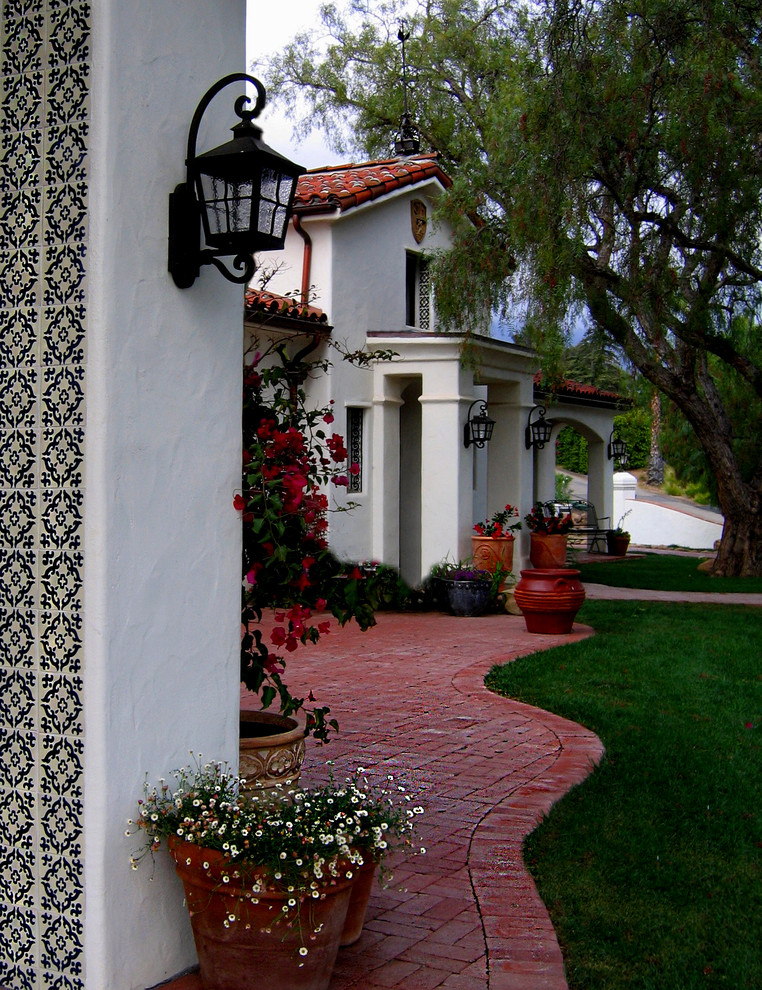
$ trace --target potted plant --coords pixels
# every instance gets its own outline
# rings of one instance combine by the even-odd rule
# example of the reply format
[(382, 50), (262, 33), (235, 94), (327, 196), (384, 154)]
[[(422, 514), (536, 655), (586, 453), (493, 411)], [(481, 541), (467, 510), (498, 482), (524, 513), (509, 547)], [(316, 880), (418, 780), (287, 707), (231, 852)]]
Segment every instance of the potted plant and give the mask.
[(491, 518), (475, 523), (472, 538), (472, 559), (475, 566), (493, 572), (499, 563), (507, 574), (512, 570), (515, 538), (512, 533), (521, 529), (521, 521), (510, 521), (519, 515), (519, 509), (507, 503), (503, 510), (494, 513)]
[(496, 600), (501, 586), (507, 575), (499, 563), (494, 572), (476, 567), (469, 561), (453, 563), (444, 561), (432, 568), (428, 579), (439, 585), (440, 591), (438, 596), (452, 613), (459, 616), (475, 616), (483, 614)]
[(631, 538), (631, 534), (623, 529), (622, 525), (626, 516), (633, 510), (628, 510), (620, 519), (617, 525), (614, 529), (608, 530), (606, 534), (607, 546), (607, 551), (609, 555), (620, 556), (625, 556), (629, 546)]
[(537, 502), (531, 511), (524, 517), (530, 532), (530, 561), (535, 568), (561, 568), (565, 567), (568, 533), (574, 523), (570, 513), (564, 513), (554, 505)]
[(199, 961), (202, 986), (215, 990), (249, 990), (253, 975), (270, 990), (326, 990), (339, 947), (345, 936), (347, 915), (358, 871), (371, 862), (378, 865), (393, 847), (412, 844), (413, 820), (423, 809), (393, 802), (388, 791), (376, 794), (367, 782), (354, 777), (343, 784), (272, 794), (247, 795), (239, 790), (238, 779), (218, 762), (175, 772), (175, 785), (145, 786), (137, 818), (130, 821), (127, 834), (144, 833), (147, 845), (132, 860), (133, 869), (147, 853), (154, 854), (165, 841), (183, 885)]
[[(286, 656), (329, 632), (331, 615), (342, 624), (353, 619), (364, 629), (374, 624), (373, 582), (356, 567), (347, 569), (329, 550), (326, 538), (329, 491), (344, 488), (358, 466), (348, 462), (343, 437), (332, 429), (334, 418), (331, 407), (308, 409), (303, 381), (326, 369), (328, 363), (289, 359), (282, 345), (273, 347), (270, 354), (255, 353), (244, 369), (242, 489), (233, 502), (242, 515), (243, 551), (242, 563), (243, 583), (241, 646), (241, 682), (259, 699), (259, 710), (241, 713), (241, 768), (251, 788), (297, 780), (304, 751), (304, 736), (311, 734), (323, 744), (338, 726), (327, 705), (313, 705), (312, 691), (307, 698), (292, 693), (285, 679)], [(265, 633), (261, 626), (265, 609), (274, 609), (275, 624)]]

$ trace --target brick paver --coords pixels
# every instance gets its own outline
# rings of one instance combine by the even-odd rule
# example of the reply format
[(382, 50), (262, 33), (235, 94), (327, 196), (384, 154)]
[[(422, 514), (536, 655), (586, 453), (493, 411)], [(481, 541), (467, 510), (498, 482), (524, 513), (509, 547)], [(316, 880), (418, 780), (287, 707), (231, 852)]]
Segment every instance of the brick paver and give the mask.
[[(296, 690), (313, 690), (319, 703), (328, 703), (342, 730), (327, 748), (309, 744), (302, 780), (305, 784), (326, 780), (328, 758), (337, 777), (361, 767), (393, 776), (427, 811), (418, 822), (426, 855), (396, 858), (393, 881), (372, 893), (365, 930), (359, 942), (341, 950), (329, 990), (562, 990), (567, 987), (561, 954), (552, 925), (521, 858), (522, 841), (554, 803), (575, 784), (583, 780), (602, 756), (602, 745), (593, 733), (562, 718), (486, 692), (482, 679), (493, 664), (590, 635), (592, 631), (578, 624), (569, 636), (528, 635), (521, 617), (503, 614), (466, 619), (437, 613), (411, 614), (380, 613), (377, 626), (363, 634), (354, 626), (333, 630), (314, 647), (302, 649), (290, 659), (289, 682)], [(169, 985), (172, 990), (198, 990), (191, 975)], [(242, 705), (257, 705), (243, 694)]]

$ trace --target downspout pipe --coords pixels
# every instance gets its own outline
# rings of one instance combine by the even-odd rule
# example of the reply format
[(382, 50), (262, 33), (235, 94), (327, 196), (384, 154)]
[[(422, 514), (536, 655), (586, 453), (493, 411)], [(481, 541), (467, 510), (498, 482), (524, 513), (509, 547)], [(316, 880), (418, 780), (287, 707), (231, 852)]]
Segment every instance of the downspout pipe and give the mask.
[(311, 274), (312, 252), (312, 241), (309, 235), (302, 226), (299, 214), (294, 213), (292, 219), (292, 223), (295, 230), (300, 236), (304, 243), (302, 275), (301, 288), (301, 303), (307, 306), (309, 299), (309, 294)]

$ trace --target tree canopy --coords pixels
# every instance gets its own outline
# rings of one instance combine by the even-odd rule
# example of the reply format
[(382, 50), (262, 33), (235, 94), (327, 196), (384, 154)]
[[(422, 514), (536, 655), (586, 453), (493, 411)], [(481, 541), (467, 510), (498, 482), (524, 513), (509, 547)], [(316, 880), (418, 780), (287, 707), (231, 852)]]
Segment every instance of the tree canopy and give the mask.
[[(558, 355), (565, 326), (583, 309), (651, 383), (674, 403), (691, 425), (715, 479), (726, 526), (716, 564), (717, 573), (762, 574), (762, 461), (738, 459), (739, 440), (760, 427), (729, 407), (718, 384), (717, 362), (731, 369), (740, 389), (762, 398), (760, 287), (762, 283), (762, 12), (756, 0), (550, 0), (524, 4), (484, 0), (424, 0), (408, 12), (411, 111), (425, 147), (436, 151), (455, 182), (443, 208), (457, 230), (455, 246), (437, 272), (439, 316), (464, 324), (463, 300), (502, 307), (527, 306), (527, 330), (540, 348)], [(354, 0), (344, 14), (331, 4), (323, 8), (324, 34), (299, 38), (272, 64), (273, 91), (286, 99), (307, 98), (311, 122), (321, 124), (341, 151), (353, 143), (371, 155), (387, 154), (403, 105), (397, 23), (401, 5)], [(457, 223), (465, 214), (481, 218), (479, 225)]]

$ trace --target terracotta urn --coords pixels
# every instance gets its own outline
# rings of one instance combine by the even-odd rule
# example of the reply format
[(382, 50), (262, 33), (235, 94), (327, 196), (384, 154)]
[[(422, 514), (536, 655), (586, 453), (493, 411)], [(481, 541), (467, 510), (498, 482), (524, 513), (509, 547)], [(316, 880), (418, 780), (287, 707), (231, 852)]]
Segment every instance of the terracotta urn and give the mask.
[[(267, 887), (264, 873), (241, 863), (232, 863), (219, 851), (201, 847), (172, 836), (169, 841), (169, 851), (183, 885), (199, 962), (201, 985), (206, 990), (327, 990), (331, 977), (343, 931), (353, 884), (353, 879), (343, 879), (324, 887), (318, 899), (308, 898), (289, 911), (288, 922), (275, 921), (294, 894)], [(299, 953), (304, 944), (310, 946), (306, 954)], [(265, 889), (253, 890), (259, 882)]]
[(501, 537), (472, 536), (472, 559), (474, 567), (494, 573), (499, 564), (508, 573), (512, 572), (515, 538), (511, 535)]
[(530, 533), (530, 561), (535, 568), (565, 568), (566, 558), (568, 534)]
[(241, 710), (239, 732), (239, 776), (243, 779), (242, 789), (248, 791), (268, 789), (298, 783), (305, 752), (304, 725), (293, 718), (265, 711)]
[(527, 630), (531, 633), (554, 634), (565, 634), (571, 632), (574, 619), (585, 598), (585, 590), (580, 578), (580, 570), (563, 568), (535, 569), (521, 570), (521, 578), (515, 589), (515, 600), (524, 617)]
[(356, 872), (340, 943), (342, 947), (352, 945), (358, 941), (362, 934), (370, 896), (378, 865), (375, 861), (368, 859)]

